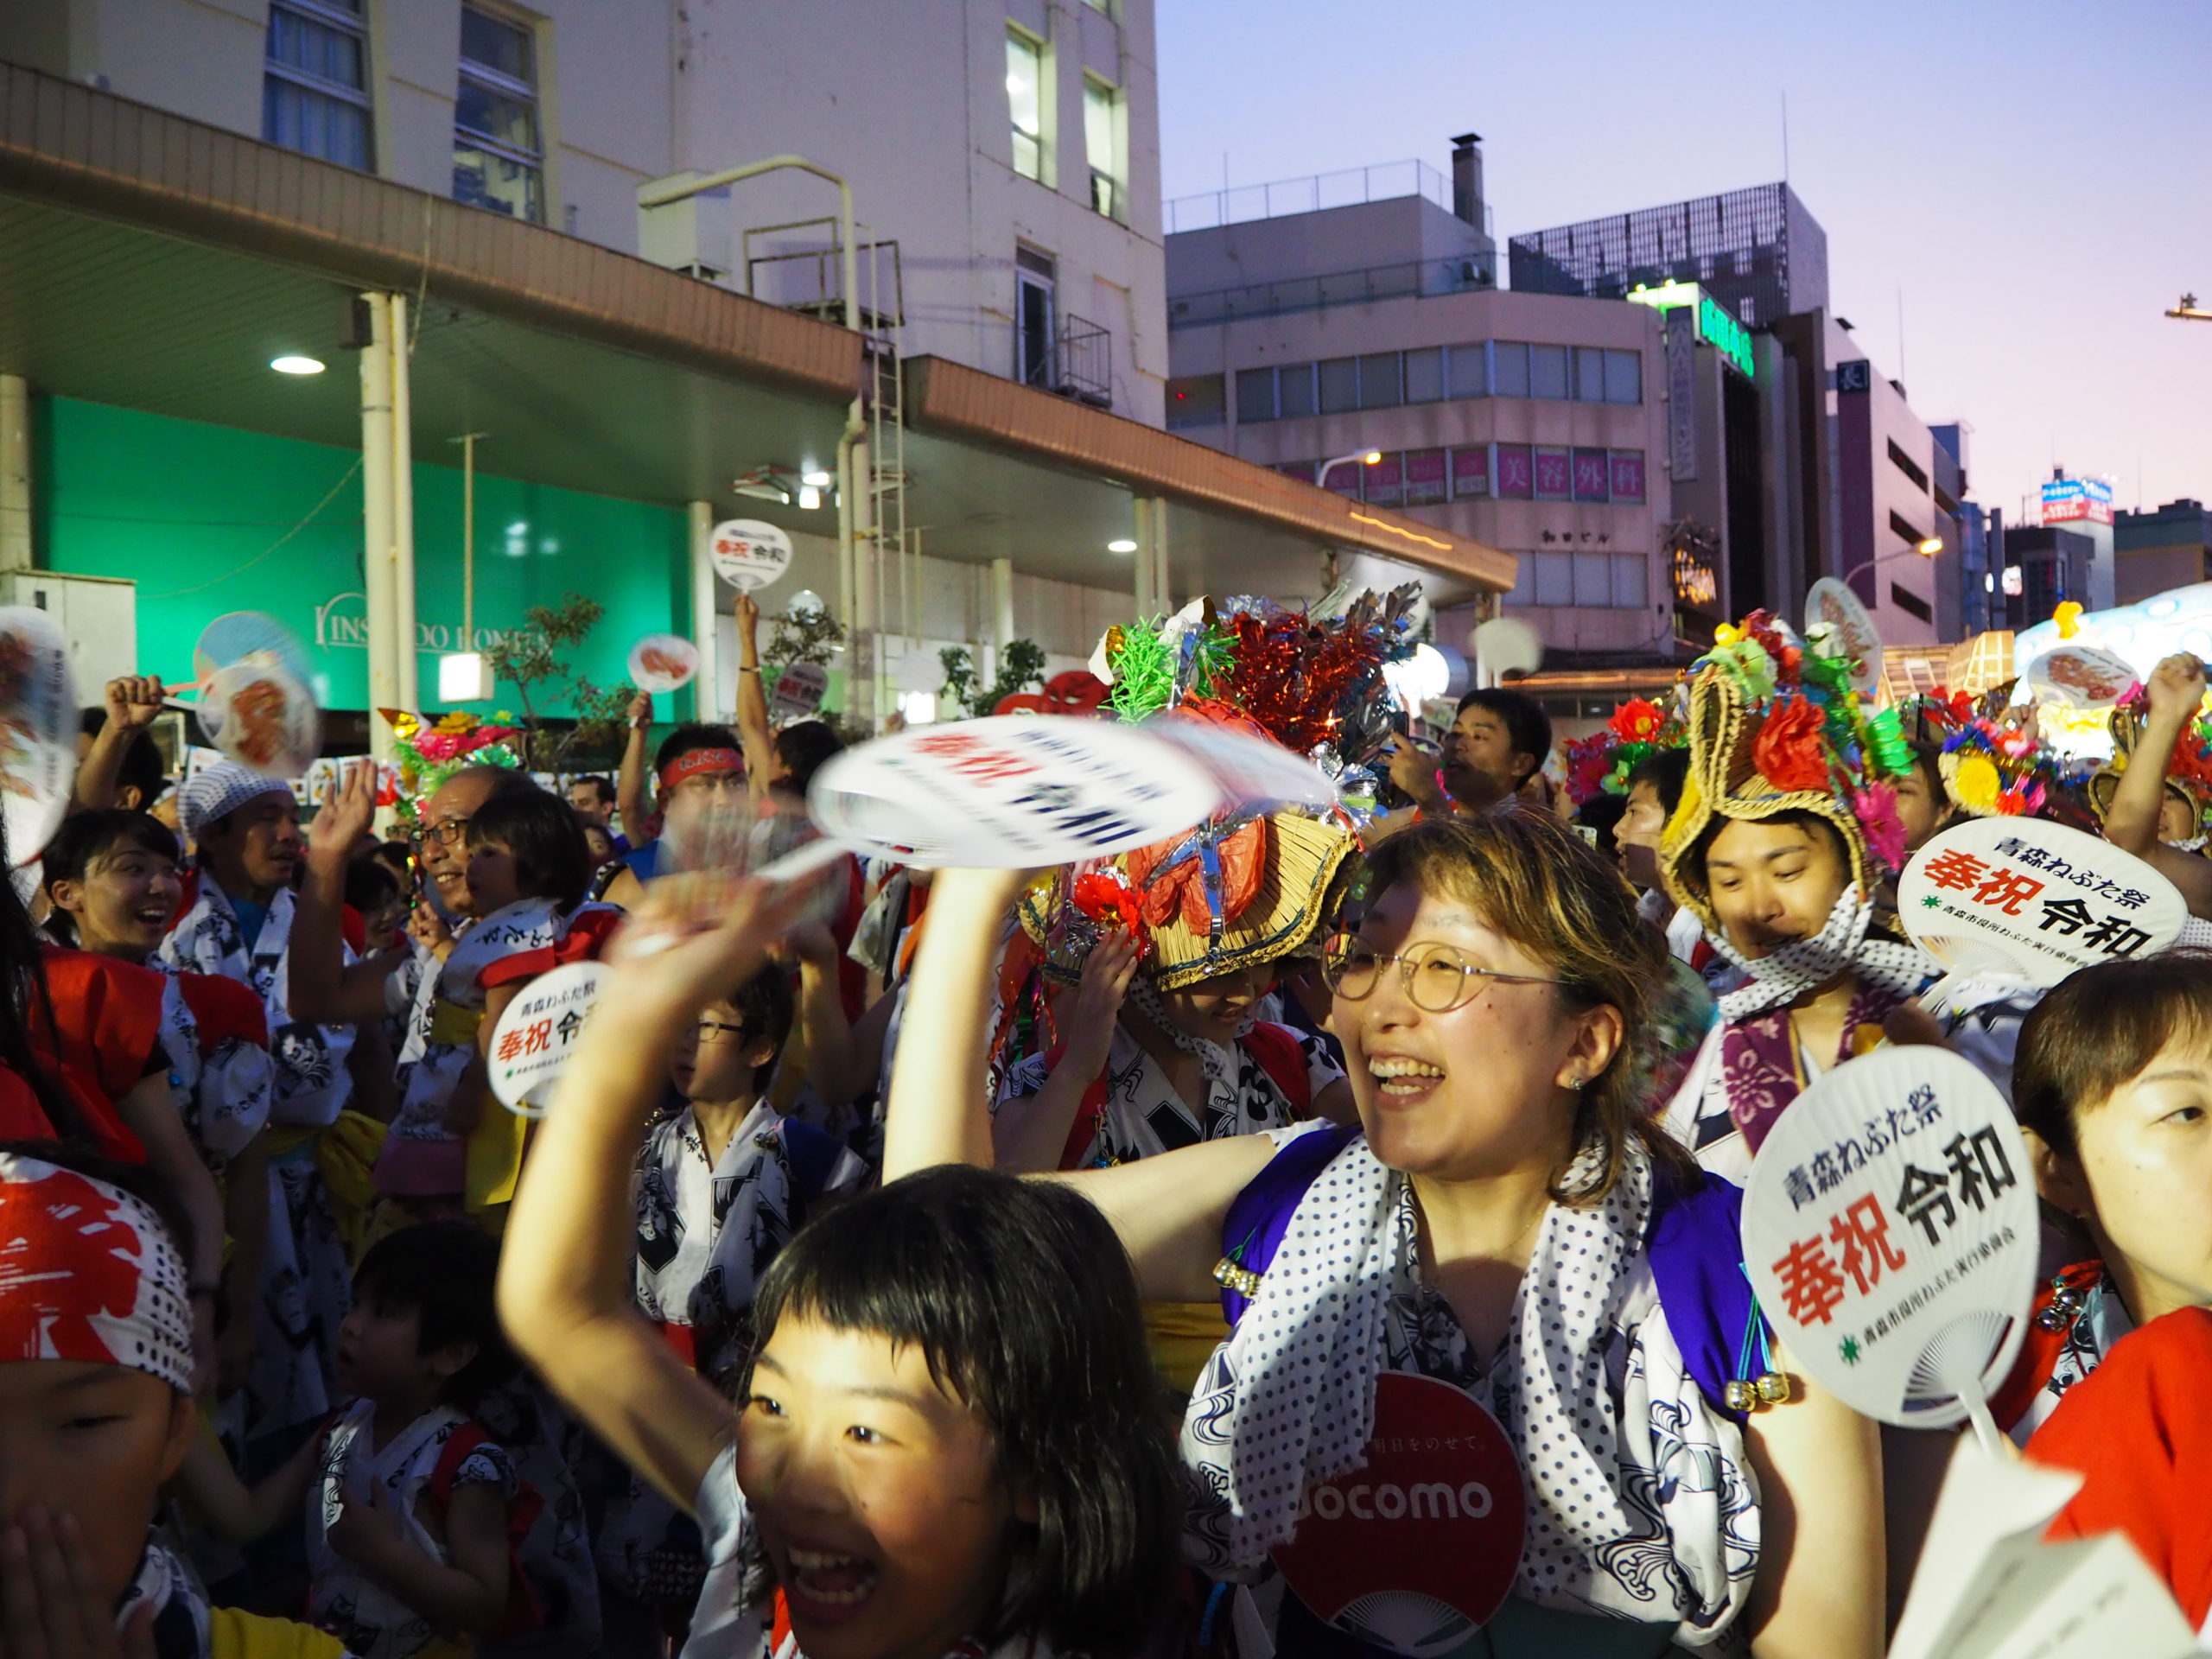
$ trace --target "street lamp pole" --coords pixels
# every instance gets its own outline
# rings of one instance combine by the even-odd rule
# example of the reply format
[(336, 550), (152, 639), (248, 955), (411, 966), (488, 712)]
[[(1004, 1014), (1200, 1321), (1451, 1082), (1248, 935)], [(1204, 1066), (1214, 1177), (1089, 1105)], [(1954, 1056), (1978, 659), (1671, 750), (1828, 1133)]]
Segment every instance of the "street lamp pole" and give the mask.
[(1940, 537), (1928, 537), (1918, 543), (1912, 548), (1862, 561), (1847, 569), (1840, 579), (1847, 586), (1856, 575), (1897, 559), (1916, 556), (1932, 559), (1943, 550), (1945, 544)]
[[(1319, 465), (1314, 481), (1319, 487), (1327, 488), (1326, 479), (1338, 465), (1356, 461), (1367, 466), (1377, 465), (1382, 459), (1380, 450), (1363, 449), (1326, 459)], [(1338, 582), (1338, 550), (1332, 546), (1325, 550), (1322, 559), (1321, 587), (1324, 596), (1332, 591)]]

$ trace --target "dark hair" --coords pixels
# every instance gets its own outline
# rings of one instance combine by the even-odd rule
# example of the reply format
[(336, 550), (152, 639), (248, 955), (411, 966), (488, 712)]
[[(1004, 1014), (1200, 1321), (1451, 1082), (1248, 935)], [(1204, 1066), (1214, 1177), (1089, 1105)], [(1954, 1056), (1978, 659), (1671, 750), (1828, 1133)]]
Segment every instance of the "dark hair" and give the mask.
[(721, 748), (737, 752), (742, 747), (735, 735), (725, 726), (693, 722), (678, 725), (658, 747), (653, 767), (657, 777), (682, 755), (696, 751)]
[(1482, 708), (1497, 715), (1505, 725), (1515, 752), (1532, 756), (1532, 767), (1516, 775), (1516, 785), (1524, 782), (1529, 774), (1541, 768), (1554, 747), (1551, 722), (1538, 702), (1525, 694), (1500, 686), (1471, 690), (1460, 698), (1456, 712), (1463, 713), (1470, 708)]
[(1631, 791), (1639, 784), (1650, 787), (1657, 795), (1666, 817), (1670, 820), (1679, 806), (1690, 768), (1690, 755), (1688, 748), (1668, 748), (1647, 755), (1630, 770), (1625, 779), (1625, 789)]
[(534, 785), (524, 783), (496, 791), (467, 823), (467, 845), (472, 849), (488, 843), (497, 844), (515, 856), (518, 887), (531, 896), (551, 898), (563, 912), (572, 910), (586, 897), (594, 865), (579, 820), (569, 804)]
[(2145, 958), (2111, 961), (2077, 970), (2044, 996), (2021, 1026), (2013, 1071), (2014, 1109), (2018, 1121), (2063, 1156), (2077, 1155), (2076, 1126), (2082, 1113), (2104, 1105), (2116, 1090), (2145, 1070), (2168, 1044), (2178, 1039), (2212, 1042), (2212, 951), (2180, 948)]
[[(772, 963), (761, 968), (727, 999), (743, 1023), (747, 1041), (766, 1038), (773, 1039), (779, 1056), (794, 1020), (795, 999), (790, 979), (783, 968)], [(772, 1057), (763, 1066), (774, 1065)]]
[(401, 883), (391, 869), (372, 854), (353, 857), (348, 863), (345, 880), (344, 903), (363, 915), (391, 903), (401, 895)]
[(1561, 998), (1577, 1010), (1611, 1005), (1624, 1025), (1619, 1047), (1606, 1065), (1579, 1094), (1574, 1134), (1577, 1148), (1595, 1138), (1604, 1146), (1605, 1166), (1591, 1186), (1553, 1194), (1562, 1203), (1592, 1204), (1605, 1197), (1622, 1176), (1631, 1142), (1639, 1143), (1658, 1167), (1688, 1179), (1696, 1175), (1690, 1156), (1645, 1111), (1642, 1090), (1649, 1072), (1637, 1050), (1656, 1040), (1649, 1010), (1666, 965), (1663, 938), (1637, 918), (1636, 895), (1618, 870), (1571, 829), (1547, 813), (1509, 810), (1421, 821), (1383, 840), (1368, 857), (1369, 904), (1402, 882), (1427, 895), (1452, 897), (1471, 907), (1489, 927), (1543, 963), (1560, 980)]
[(612, 782), (603, 775), (587, 775), (572, 779), (570, 785), (571, 789), (581, 786), (590, 788), (602, 805), (611, 805), (617, 802), (617, 792)]
[(413, 847), (404, 840), (391, 840), (381, 842), (366, 855), (386, 868), (404, 887), (411, 882), (415, 868), (416, 855)]
[[(83, 881), (94, 864), (119, 847), (146, 852), (177, 863), (181, 853), (175, 836), (162, 822), (142, 811), (118, 808), (79, 812), (66, 818), (42, 855), (41, 887), (51, 902), (56, 881)], [(66, 945), (76, 946), (79, 936), (73, 916), (54, 906), (47, 922), (48, 931)]]
[(1578, 827), (1591, 831), (1595, 836), (1594, 845), (1602, 856), (1611, 859), (1618, 857), (1617, 829), (1627, 809), (1626, 797), (1602, 791), (1576, 807), (1573, 822)]
[(995, 1436), (1001, 1478), (1036, 1496), (1038, 1520), (1016, 1546), (1021, 1560), (997, 1624), (977, 1636), (991, 1646), (1014, 1634), (1040, 1634), (1055, 1647), (1114, 1656), (1140, 1649), (1173, 1598), (1182, 1491), (1147, 1352), (1134, 1275), (1119, 1240), (1096, 1207), (1071, 1189), (961, 1166), (942, 1166), (905, 1178), (823, 1214), (799, 1232), (760, 1280), (753, 1306), (760, 1352), (785, 1318), (813, 1319), (841, 1330), (874, 1332), (923, 1354), (934, 1380), (981, 1417)]
[(372, 1302), (389, 1311), (414, 1311), (419, 1321), (418, 1352), (425, 1353), (455, 1342), (474, 1343), (477, 1353), (444, 1387), (444, 1402), (466, 1410), (513, 1374), (518, 1363), (501, 1332), (493, 1301), (499, 1250), (497, 1242), (472, 1222), (447, 1220), (417, 1224), (387, 1235), (366, 1252), (354, 1274), (354, 1300)]
[(168, 779), (168, 768), (159, 747), (149, 733), (143, 731), (134, 734), (124, 752), (116, 779), (117, 789), (136, 788), (138, 792), (138, 804), (142, 808), (152, 804)]
[[(49, 1068), (34, 1033), (40, 1021), (53, 1040), (45, 1045), (45, 1052), (59, 1055), (59, 1027), (53, 1007), (37, 932), (13, 880), (0, 880), (0, 1069), (15, 1071), (29, 1087), (60, 1141), (90, 1149), (95, 1139), (55, 1065)], [(0, 820), (0, 871), (12, 868), (6, 845), (4, 820)]]
[(830, 723), (817, 719), (807, 719), (785, 727), (775, 734), (774, 741), (777, 755), (790, 775), (785, 786), (803, 797), (818, 769), (844, 747), (843, 743)]

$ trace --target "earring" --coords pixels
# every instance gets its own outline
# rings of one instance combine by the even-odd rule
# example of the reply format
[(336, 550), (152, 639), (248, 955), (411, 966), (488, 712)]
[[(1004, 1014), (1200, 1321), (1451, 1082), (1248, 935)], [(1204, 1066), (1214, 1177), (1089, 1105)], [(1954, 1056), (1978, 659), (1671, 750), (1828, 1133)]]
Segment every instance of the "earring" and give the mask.
[(1579, 1091), (1586, 1087), (1587, 1078), (1578, 1072), (1568, 1078), (1567, 1085), (1571, 1090)]

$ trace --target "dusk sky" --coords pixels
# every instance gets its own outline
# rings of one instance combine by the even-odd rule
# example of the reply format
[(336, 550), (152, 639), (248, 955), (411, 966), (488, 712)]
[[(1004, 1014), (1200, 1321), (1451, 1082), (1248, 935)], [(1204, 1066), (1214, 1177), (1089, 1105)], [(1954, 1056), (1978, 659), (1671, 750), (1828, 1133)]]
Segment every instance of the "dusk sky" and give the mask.
[(2212, 324), (2164, 318), (2184, 289), (2212, 306), (2212, 4), (2206, 0), (2032, 0), (1625, 3), (1619, 0), (1503, 5), (1463, 0), (1157, 0), (1164, 193), (1171, 198), (1220, 188), (1243, 185), (1416, 156), (1446, 172), (1451, 134), (1479, 131), (1499, 244), (1523, 231), (1766, 182), (1783, 175), (1782, 99), (1788, 94), (1789, 181), (1828, 234), (1833, 304), (1883, 374), (1902, 378), (1923, 419), (1968, 422), (1973, 495), (2012, 517), (2056, 460), (2077, 474), (2111, 475), (2121, 508), (2212, 494)]

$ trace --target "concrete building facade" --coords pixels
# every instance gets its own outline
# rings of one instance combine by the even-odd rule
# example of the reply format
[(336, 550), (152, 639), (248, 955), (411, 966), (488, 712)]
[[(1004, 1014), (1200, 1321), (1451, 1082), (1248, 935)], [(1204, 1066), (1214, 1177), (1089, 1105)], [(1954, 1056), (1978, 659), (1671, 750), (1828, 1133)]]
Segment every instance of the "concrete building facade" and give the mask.
[(2169, 589), (2212, 580), (2212, 513), (2197, 499), (2182, 497), (2154, 510), (2117, 512), (2113, 527), (2117, 604), (2130, 605)]

